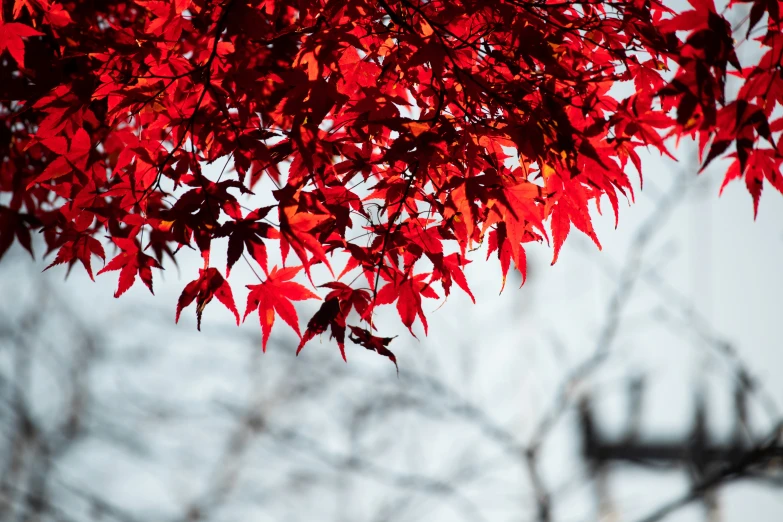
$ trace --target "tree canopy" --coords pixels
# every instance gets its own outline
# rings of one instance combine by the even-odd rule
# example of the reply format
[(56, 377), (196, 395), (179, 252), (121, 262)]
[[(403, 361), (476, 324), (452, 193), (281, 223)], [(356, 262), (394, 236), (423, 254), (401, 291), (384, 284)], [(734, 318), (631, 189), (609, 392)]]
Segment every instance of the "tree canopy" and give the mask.
[[(119, 271), (118, 298), (139, 278), (152, 292), (154, 271), (173, 261), (182, 246), (199, 250), (204, 266), (183, 289), (175, 316), (195, 301), (197, 318), (215, 297), (240, 320), (229, 275), (240, 259), (258, 274), (257, 284), (250, 284), (244, 316), (258, 311), (265, 346), (277, 315), (301, 337), (300, 351), (311, 338), (328, 331), (344, 355), (346, 329), (352, 342), (396, 360), (371, 321), (375, 307), (394, 304), (410, 333), (418, 320), (428, 329), (421, 299), (446, 297), (456, 287), (474, 298), (463, 270), (482, 244), (501, 264), (502, 287), (512, 263), (525, 279), (525, 243), (542, 242), (552, 245), (554, 263), (572, 227), (601, 245), (591, 223), (591, 205), (599, 212), (608, 204), (617, 222), (619, 202), (635, 198), (630, 176), (643, 177), (639, 149), (653, 149), (674, 159), (679, 139), (695, 138), (702, 170), (716, 158), (725, 158), (724, 183), (743, 178), (756, 211), (765, 182), (782, 192), (783, 21), (780, 0), (733, 1), (718, 11), (712, 0), (693, 0), (680, 10), (657, 0), (582, 1), (542, 0), (106, 0), (101, 2), (14, 0), (0, 10), (0, 257), (15, 240), (32, 253), (31, 231), (41, 230), (53, 265), (81, 263), (92, 278), (92, 256), (106, 262), (98, 273)], [(322, 305), (302, 333), (293, 300), (322, 299)], [(272, 206), (249, 206), (258, 190), (271, 191)], [(227, 241), (227, 260), (210, 258), (212, 242)], [(279, 247), (282, 266), (269, 266), (268, 249)], [(115, 253), (108, 260), (102, 237), (110, 238)], [(749, 42), (761, 49), (758, 53), (740, 53)]]

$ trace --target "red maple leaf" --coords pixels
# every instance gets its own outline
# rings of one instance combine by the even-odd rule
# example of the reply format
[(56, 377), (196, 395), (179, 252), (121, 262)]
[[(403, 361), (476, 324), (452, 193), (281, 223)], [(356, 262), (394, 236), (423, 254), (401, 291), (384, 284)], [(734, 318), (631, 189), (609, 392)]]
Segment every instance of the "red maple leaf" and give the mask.
[(266, 280), (260, 284), (247, 286), (250, 290), (248, 297), (246, 309), (243, 320), (253, 311), (257, 309), (262, 330), (262, 342), (263, 350), (266, 351), (267, 342), (275, 320), (275, 312), (301, 337), (297, 313), (291, 301), (296, 301), (310, 299), (320, 299), (319, 297), (300, 284), (290, 281), (302, 268), (302, 266), (290, 267), (279, 269), (276, 265), (268, 275)]
[(239, 315), (234, 301), (232, 292), (228, 283), (216, 268), (213, 267), (199, 270), (199, 278), (187, 284), (178, 300), (175, 322), (178, 322), (182, 310), (187, 307), (195, 300), (197, 305), (196, 311), (197, 317), (197, 328), (200, 330), (201, 319), (203, 311), (207, 304), (215, 297), (234, 314), (238, 325), (239, 323)]
[(324, 303), (311, 319), (297, 349), (297, 355), (307, 342), (316, 336), (325, 332), (327, 328), (331, 328), (331, 337), (337, 341), (343, 360), (347, 362), (344, 345), (346, 322), (351, 309), (355, 309), (362, 319), (366, 319), (371, 311), (371, 294), (365, 289), (354, 289), (343, 283), (336, 281), (322, 286), (333, 290), (325, 297)]
[(30, 232), (30, 228), (40, 226), (40, 222), (34, 217), (24, 214), (2, 205), (0, 205), (0, 258), (8, 250), (13, 243), (15, 236), (23, 247), (32, 255), (32, 240)]
[(387, 347), (396, 336), (391, 338), (375, 336), (365, 329), (349, 325), (351, 332), (349, 339), (353, 342), (362, 346), (369, 350), (373, 350), (379, 354), (388, 357), (394, 363), (399, 376), (399, 367), (395, 355)]
[(242, 255), (245, 249), (267, 274), (267, 250), (262, 238), (279, 239), (280, 235), (272, 225), (261, 222), (272, 207), (264, 207), (253, 211), (243, 218), (224, 223), (216, 233), (215, 237), (229, 237), (227, 257), (227, 266), (226, 273), (228, 278), (231, 269)]
[(340, 302), (336, 297), (326, 299), (320, 308), (308, 322), (304, 336), (302, 336), (296, 352), (298, 355), (306, 343), (317, 335), (324, 333), (328, 327), (331, 329), (331, 337), (336, 340), (342, 356), (343, 360), (347, 362), (344, 345), (345, 341), (346, 315), (341, 311)]
[(134, 284), (137, 274), (153, 295), (152, 268), (162, 269), (158, 261), (142, 252), (139, 244), (135, 239), (112, 237), (112, 242), (123, 251), (114, 258), (103, 268), (98, 273), (98, 275), (110, 271), (120, 270), (118, 286), (114, 296), (117, 298), (130, 288)]
[(315, 212), (318, 208), (308, 208), (300, 209), (302, 201), (300, 196), (288, 196), (285, 191), (278, 191), (283, 195), (281, 201), (279, 209), (281, 251), (284, 263), (288, 255), (289, 249), (293, 249), (301, 261), (306, 272), (309, 276), (312, 260), (308, 254), (308, 250), (317, 261), (323, 262), (331, 272), (331, 268), (323, 246), (316, 236), (316, 229), (323, 224), (333, 219), (328, 213)]
[(96, 255), (105, 261), (105, 254), (102, 244), (96, 239), (87, 235), (81, 234), (75, 234), (75, 238), (67, 241), (60, 247), (56, 256), (55, 260), (43, 270), (47, 270), (57, 265), (65, 263), (69, 263), (69, 270), (77, 260), (81, 262), (91, 279), (94, 280), (91, 265), (91, 256)]
[(42, 140), (42, 144), (57, 154), (62, 154), (51, 162), (43, 172), (28, 184), (28, 189), (34, 185), (41, 182), (59, 178), (75, 170), (83, 172), (87, 164), (89, 155), (91, 148), (91, 141), (89, 135), (83, 128), (79, 128), (72, 136), (69, 147), (65, 138), (59, 137)]
[(437, 299), (438, 295), (425, 280), (430, 274), (422, 274), (406, 277), (398, 272), (393, 280), (384, 275), (384, 279), (389, 281), (377, 294), (375, 302), (376, 305), (390, 304), (396, 301), (398, 312), (403, 323), (414, 337), (412, 326), (417, 315), (421, 319), (426, 335), (428, 328), (427, 320), (421, 306), (423, 297)]
[(23, 37), (42, 36), (42, 33), (26, 25), (18, 23), (4, 23), (0, 18), (0, 53), (7, 50), (21, 68), (25, 68), (24, 59), (24, 44)]

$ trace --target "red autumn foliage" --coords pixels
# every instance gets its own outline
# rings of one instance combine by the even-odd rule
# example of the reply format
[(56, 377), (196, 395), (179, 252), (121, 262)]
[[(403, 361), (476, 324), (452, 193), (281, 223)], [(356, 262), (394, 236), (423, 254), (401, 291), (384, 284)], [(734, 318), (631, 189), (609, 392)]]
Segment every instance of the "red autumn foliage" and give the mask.
[[(462, 268), (486, 237), (489, 255), (498, 255), (504, 281), (512, 262), (525, 277), (525, 242), (551, 243), (554, 263), (570, 230), (579, 230), (601, 247), (591, 223), (590, 206), (607, 199), (617, 220), (619, 199), (634, 199), (628, 171), (641, 171), (640, 146), (671, 156), (672, 142), (689, 136), (697, 141), (703, 168), (717, 158), (730, 158), (724, 182), (744, 177), (755, 211), (765, 182), (782, 192), (783, 120), (775, 110), (783, 104), (783, 2), (776, 0), (733, 1), (719, 12), (711, 0), (690, 0), (690, 7), (676, 12), (657, 0), (582, 1), (542, 0), (107, 0), (102, 2), (19, 0), (4, 2), (0, 14), (0, 256), (16, 241), (32, 252), (31, 231), (41, 230), (49, 252), (58, 251), (52, 265), (82, 263), (92, 277), (91, 256), (106, 257), (100, 238), (108, 236), (119, 251), (99, 273), (119, 270), (118, 297), (139, 278), (152, 291), (153, 269), (161, 269), (184, 245), (199, 249), (204, 263), (198, 278), (184, 288), (176, 313), (196, 300), (199, 323), (204, 308), (215, 296), (239, 318), (227, 277), (240, 258), (261, 271), (260, 284), (251, 285), (245, 316), (258, 309), (265, 346), (277, 313), (300, 335), (298, 317), (291, 301), (320, 297), (292, 279), (302, 267), (314, 289), (323, 288), (323, 306), (309, 321), (299, 347), (328, 329), (344, 353), (346, 326), (353, 342), (396, 360), (387, 347), (391, 339), (373, 335), (374, 307), (394, 303), (410, 333), (417, 318), (427, 328), (421, 299), (449, 295), (454, 283), (473, 298)], [(213, 240), (228, 241), (225, 278), (209, 256)], [(300, 266), (267, 270), (268, 249), (278, 243), (283, 264), (294, 254)], [(736, 49), (750, 39), (759, 43), (762, 56), (743, 64)], [(244, 206), (253, 190), (265, 190), (276, 204), (261, 208)], [(617, 82), (632, 82), (636, 92), (623, 98), (609, 92)], [(329, 281), (314, 281), (311, 268), (321, 263), (333, 274)], [(738, 91), (726, 87), (730, 75), (742, 80)], [(336, 258), (348, 262), (336, 277), (332, 271)], [(748, 13), (738, 30), (727, 21)]]

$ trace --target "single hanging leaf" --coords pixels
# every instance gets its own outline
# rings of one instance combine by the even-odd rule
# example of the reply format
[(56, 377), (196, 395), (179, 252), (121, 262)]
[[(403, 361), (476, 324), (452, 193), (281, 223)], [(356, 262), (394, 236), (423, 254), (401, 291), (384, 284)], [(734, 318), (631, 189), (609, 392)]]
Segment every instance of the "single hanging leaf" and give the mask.
[(296, 353), (298, 355), (306, 343), (317, 335), (324, 333), (328, 327), (331, 329), (331, 337), (337, 341), (343, 360), (347, 362), (345, 351), (345, 337), (346, 319), (341, 310), (339, 300), (335, 297), (325, 300), (318, 312), (309, 320), (305, 333), (302, 337)]
[(281, 234), (271, 225), (261, 221), (268, 213), (272, 207), (265, 207), (249, 213), (245, 218), (224, 223), (216, 233), (216, 238), (229, 236), (226, 273), (228, 277), (233, 266), (246, 250), (266, 274), (268, 269), (267, 264), (268, 254), (263, 238), (274, 239), (279, 239)]
[(238, 325), (239, 323), (239, 315), (235, 304), (230, 286), (217, 269), (213, 268), (200, 269), (199, 274), (199, 278), (189, 283), (185, 288), (179, 298), (177, 305), (175, 322), (178, 322), (182, 310), (187, 307), (195, 300), (197, 305), (196, 311), (197, 317), (197, 327), (200, 331), (201, 320), (203, 311), (207, 304), (215, 297), (234, 314)]
[(422, 309), (422, 296), (437, 300), (438, 296), (428, 283), (423, 282), (430, 274), (419, 274), (414, 277), (404, 277), (398, 274), (394, 281), (389, 281), (378, 293), (376, 299), (376, 305), (390, 304), (396, 301), (398, 312), (403, 323), (414, 337), (412, 327), (417, 315), (421, 321), (426, 335), (428, 328), (426, 317)]
[(25, 51), (23, 37), (43, 36), (42, 33), (26, 25), (19, 23), (5, 23), (0, 19), (0, 54), (7, 50), (8, 52), (18, 64), (20, 68), (24, 68)]
[(112, 238), (112, 242), (123, 251), (114, 258), (103, 268), (98, 273), (98, 275), (110, 271), (120, 270), (118, 287), (113, 297), (118, 298), (134, 284), (137, 274), (153, 295), (152, 268), (162, 269), (157, 260), (145, 254), (140, 250), (138, 242), (134, 239), (128, 238)]
[(396, 336), (391, 338), (379, 337), (373, 335), (365, 329), (349, 325), (351, 332), (349, 339), (353, 342), (362, 346), (369, 350), (375, 351), (380, 355), (387, 357), (393, 362), (399, 376), (399, 367), (395, 355), (387, 347)]
[(263, 283), (256, 285), (248, 285), (250, 292), (248, 296), (247, 305), (243, 320), (252, 312), (257, 309), (262, 330), (262, 345), (264, 353), (275, 319), (275, 314), (279, 315), (296, 333), (298, 337), (302, 337), (299, 329), (297, 312), (291, 302), (309, 299), (320, 299), (319, 297), (300, 284), (290, 281), (302, 268), (302, 266), (290, 267), (279, 269), (276, 265), (268, 275), (267, 279)]
[(105, 261), (105, 255), (103, 247), (99, 241), (92, 237), (80, 235), (75, 239), (67, 241), (60, 248), (54, 261), (43, 270), (45, 271), (56, 265), (67, 263), (72, 266), (77, 260), (81, 262), (91, 279), (94, 280), (91, 264), (91, 256), (96, 255)]

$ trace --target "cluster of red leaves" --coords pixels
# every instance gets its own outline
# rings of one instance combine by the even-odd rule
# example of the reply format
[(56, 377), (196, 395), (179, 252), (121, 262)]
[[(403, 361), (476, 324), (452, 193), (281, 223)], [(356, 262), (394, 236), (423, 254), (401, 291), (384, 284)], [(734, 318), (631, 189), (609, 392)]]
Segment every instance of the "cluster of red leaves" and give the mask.
[[(421, 299), (449, 295), (454, 283), (473, 298), (463, 271), (469, 256), (487, 238), (489, 255), (498, 255), (504, 281), (512, 262), (525, 277), (525, 242), (546, 240), (554, 246), (554, 262), (572, 226), (599, 244), (588, 208), (606, 196), (617, 218), (619, 198), (633, 198), (629, 164), (641, 173), (638, 147), (654, 148), (668, 155), (667, 138), (696, 137), (704, 166), (720, 156), (732, 158), (725, 180), (743, 177), (757, 207), (764, 179), (783, 192), (781, 132), (783, 120), (772, 115), (783, 101), (783, 2), (773, 0), (734, 1), (720, 13), (711, 0), (690, 0), (692, 8), (676, 13), (658, 0), (290, 0), (57, 0), (4, 1), (0, 21), (0, 256), (15, 239), (31, 251), (31, 231), (40, 229), (56, 264), (81, 262), (91, 275), (91, 256), (106, 257), (99, 237), (108, 236), (120, 252), (99, 272), (119, 271), (118, 297), (139, 278), (152, 291), (152, 273), (183, 246), (198, 248), (205, 262), (198, 278), (185, 286), (176, 313), (196, 300), (198, 319), (214, 296), (240, 319), (227, 277), (241, 256), (265, 277), (250, 289), (245, 316), (258, 309), (265, 346), (277, 314), (301, 336), (300, 350), (311, 338), (328, 330), (344, 353), (346, 327), (351, 341), (393, 359), (386, 339), (372, 334), (374, 307), (395, 303), (402, 322), (411, 332), (417, 317), (427, 332)], [(320, 297), (292, 279), (302, 267), (312, 284), (312, 265), (330, 266), (340, 253), (348, 262), (340, 275), (322, 284), (324, 302), (302, 335), (293, 301)], [(275, 183), (274, 205), (253, 209), (242, 204), (261, 181)], [(229, 242), (225, 276), (210, 262), (211, 241), (224, 237)], [(736, 49), (750, 39), (760, 43), (763, 56), (743, 65)], [(268, 270), (268, 247), (277, 240), (284, 267)], [(736, 40), (727, 18), (737, 12), (750, 12)], [(609, 90), (618, 82), (634, 82), (635, 93), (621, 100)], [(201, 166), (219, 161), (230, 166), (212, 177)], [(726, 87), (729, 74), (744, 80), (736, 96)], [(299, 266), (284, 268), (293, 252)], [(347, 324), (351, 315), (367, 328)]]

